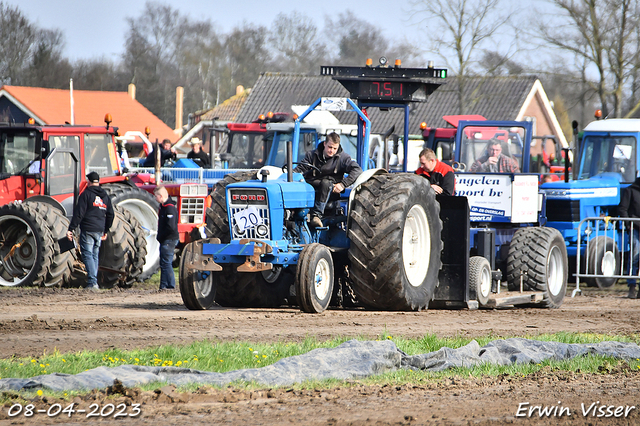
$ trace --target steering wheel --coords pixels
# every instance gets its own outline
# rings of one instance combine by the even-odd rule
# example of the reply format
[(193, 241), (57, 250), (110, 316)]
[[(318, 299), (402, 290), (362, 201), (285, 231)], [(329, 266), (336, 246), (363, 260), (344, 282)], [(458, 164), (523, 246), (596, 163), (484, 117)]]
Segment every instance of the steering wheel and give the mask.
[(460, 162), (456, 162), (454, 161), (452, 165), (452, 167), (454, 170), (455, 171), (464, 171), (466, 170), (466, 166), (464, 163)]
[[(319, 172), (320, 173), (322, 173), (320, 169), (317, 167), (309, 163), (303, 162), (297, 163), (299, 162), (294, 162), (291, 164), (295, 165), (297, 164), (307, 166)], [(286, 173), (287, 165), (288, 164), (284, 164), (281, 169), (283, 173)]]

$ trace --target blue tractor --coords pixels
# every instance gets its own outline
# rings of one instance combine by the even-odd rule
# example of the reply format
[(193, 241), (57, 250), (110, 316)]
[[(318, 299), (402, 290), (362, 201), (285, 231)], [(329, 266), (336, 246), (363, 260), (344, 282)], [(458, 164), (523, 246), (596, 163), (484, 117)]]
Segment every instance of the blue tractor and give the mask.
[[(325, 310), (333, 298), (347, 297), (346, 292), (363, 307), (385, 310), (418, 310), (427, 308), (438, 282), (442, 250), (440, 210), (433, 191), (426, 180), (416, 175), (369, 168), (369, 143), (370, 121), (358, 106), (349, 98), (321, 98), (296, 120), (293, 139), (287, 142), (286, 161), (282, 168), (266, 167), (245, 176), (231, 175), (225, 185), (216, 186), (213, 196), (215, 209), (216, 199), (225, 199), (225, 217), (218, 217), (219, 224), (209, 227), (210, 238), (193, 242), (185, 248), (180, 265), (180, 292), (188, 309), (206, 309), (216, 303), (222, 306), (275, 307), (285, 303), (296, 304), (305, 312), (317, 313)], [(324, 227), (310, 229), (307, 221), (315, 196), (313, 187), (305, 182), (301, 174), (293, 172), (293, 155), (300, 152), (300, 123), (315, 107), (356, 111), (359, 118), (357, 149), (354, 158), (365, 172), (337, 199), (331, 201), (325, 210)], [(446, 69), (407, 69), (379, 67), (323, 67), (321, 72), (342, 79), (341, 83), (352, 88), (353, 97), (383, 106), (390, 102), (403, 102), (408, 116), (408, 102), (423, 100), (443, 83)]]
[[(547, 201), (546, 205), (547, 225), (560, 231), (566, 242), (572, 272), (583, 277), (588, 285), (607, 289), (619, 279), (630, 274), (624, 267), (629, 265), (630, 258), (624, 259), (623, 253), (628, 252), (628, 240), (623, 229), (613, 230), (617, 225), (623, 225), (622, 221), (610, 221), (611, 217), (616, 217), (622, 191), (636, 180), (639, 160), (638, 155), (638, 140), (640, 136), (640, 119), (607, 119), (592, 122), (584, 128), (571, 173), (573, 179), (569, 180), (569, 172), (565, 181), (551, 182), (541, 185), (541, 192), (545, 194)], [(574, 122), (574, 133), (577, 134), (577, 123)]]
[[(568, 256), (561, 233), (548, 226), (545, 214), (545, 200), (538, 192), (539, 175), (530, 171), (530, 151), (532, 135), (531, 122), (515, 121), (482, 121), (460, 120), (453, 138), (432, 138), (426, 140), (427, 146), (433, 149), (441, 160), (451, 164), (456, 174), (455, 197), (438, 197), (444, 212), (441, 216), (445, 223), (443, 241), (460, 240), (460, 246), (445, 246), (440, 283), (433, 302), (449, 306), (464, 301), (464, 288), (458, 284), (464, 277), (455, 279), (456, 275), (468, 274), (469, 299), (475, 299), (482, 306), (490, 307), (529, 304), (550, 308), (560, 307), (564, 298), (568, 277)], [(447, 207), (455, 203), (468, 205), (467, 226), (448, 227), (446, 221), (462, 210)], [(489, 164), (489, 147), (499, 150), (500, 167)], [(500, 292), (500, 283), (505, 280), (508, 292)]]

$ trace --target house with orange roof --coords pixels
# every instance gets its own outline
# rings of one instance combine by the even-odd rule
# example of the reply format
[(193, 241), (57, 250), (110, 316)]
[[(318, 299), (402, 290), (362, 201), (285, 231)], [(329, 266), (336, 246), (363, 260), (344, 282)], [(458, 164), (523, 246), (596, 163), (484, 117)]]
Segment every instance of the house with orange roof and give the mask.
[[(131, 89), (127, 92), (117, 92), (82, 90), (67, 90), (4, 85), (0, 87), (0, 122), (19, 123), (26, 123), (29, 118), (33, 118), (37, 124), (44, 125), (73, 124), (84, 125), (103, 126), (106, 113), (110, 114), (112, 118), (111, 126), (118, 128), (121, 135), (129, 131), (144, 135), (145, 128), (149, 127), (151, 131), (149, 138), (151, 141), (168, 139), (174, 142), (178, 140), (180, 136), (172, 129), (135, 99), (135, 90)], [(138, 137), (135, 141), (142, 142)]]

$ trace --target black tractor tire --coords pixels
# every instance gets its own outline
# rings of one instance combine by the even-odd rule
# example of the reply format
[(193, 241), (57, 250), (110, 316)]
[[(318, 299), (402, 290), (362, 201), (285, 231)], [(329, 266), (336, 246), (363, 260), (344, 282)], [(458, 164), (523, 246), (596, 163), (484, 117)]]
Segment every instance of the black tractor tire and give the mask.
[(0, 207), (0, 257), (4, 260), (0, 266), (0, 286), (39, 286), (45, 283), (54, 259), (54, 242), (51, 231), (45, 219), (37, 210), (34, 204), (15, 202)]
[[(589, 241), (588, 246), (588, 252), (586, 253), (589, 271), (587, 271), (589, 274), (604, 275), (604, 273), (616, 275), (620, 275), (621, 256), (617, 245), (612, 238), (600, 235)], [(597, 287), (601, 289), (606, 289), (611, 287), (617, 282), (618, 278), (593, 277), (595, 278), (583, 278), (588, 287)], [(603, 270), (603, 264), (609, 264), (609, 267)], [(583, 259), (583, 264), (587, 265)]]
[(134, 250), (128, 253), (129, 258), (128, 260), (129, 268), (128, 266), (129, 273), (125, 281), (119, 280), (119, 286), (123, 288), (131, 288), (134, 283), (143, 281), (144, 268), (147, 256), (147, 243), (146, 234), (143, 228), (131, 212), (125, 209), (122, 209), (122, 214), (129, 225), (131, 229), (131, 233), (134, 238)]
[(294, 271), (290, 268), (277, 268), (273, 270), (253, 273), (245, 272), (237, 272), (238, 264), (221, 265), (224, 271), (216, 272), (214, 277), (216, 288), (215, 302), (224, 307), (265, 308), (274, 308), (283, 305), (290, 294), (290, 289), (294, 282)]
[(205, 310), (213, 306), (216, 295), (216, 287), (214, 279), (218, 277), (219, 272), (201, 271), (186, 268), (185, 266), (192, 260), (195, 254), (193, 250), (195, 244), (191, 243), (185, 246), (180, 259), (179, 274), (179, 289), (184, 305), (190, 310)]
[(326, 246), (317, 243), (313, 243), (306, 246), (300, 254), (297, 266), (295, 282), (296, 295), (298, 304), (303, 312), (312, 313), (322, 313), (329, 305), (333, 294), (334, 282), (334, 266), (330, 250)]
[(247, 170), (227, 175), (222, 179), (216, 183), (210, 195), (211, 199), (211, 206), (206, 211), (205, 227), (206, 234), (208, 238), (219, 238), (222, 243), (229, 243), (231, 238), (229, 230), (228, 214), (226, 198), (226, 186), (232, 183), (236, 183), (248, 181), (256, 176), (256, 171)]
[(54, 243), (54, 254), (52, 260), (51, 266), (48, 271), (44, 284), (46, 287), (65, 286), (70, 282), (74, 259), (72, 251), (60, 252), (57, 241), (62, 238), (66, 238), (66, 234), (69, 226), (69, 221), (63, 212), (49, 204), (42, 202), (34, 202), (32, 203), (27, 200), (28, 204), (34, 207), (39, 214), (45, 221), (50, 230)]
[(147, 242), (146, 246), (147, 250), (142, 274), (136, 278), (140, 281), (146, 281), (159, 270), (160, 255), (159, 254), (159, 243), (156, 239), (157, 233), (159, 205), (152, 194), (142, 189), (127, 184), (119, 183), (101, 185), (109, 196), (114, 207), (119, 206), (131, 212), (138, 221), (144, 231), (144, 236)]
[(525, 227), (516, 231), (510, 244), (507, 259), (507, 281), (509, 290), (515, 291), (520, 289), (520, 281), (522, 276), (523, 290), (528, 291), (544, 291), (544, 297), (541, 306), (549, 308), (559, 308), (562, 304), (566, 291), (568, 276), (568, 257), (565, 243), (561, 233), (557, 229), (542, 227)]
[(492, 284), (492, 275), (491, 266), (488, 260), (482, 256), (472, 256), (469, 261), (469, 296), (470, 300), (477, 300), (480, 306), (486, 306), (489, 300)]
[(440, 207), (427, 180), (414, 174), (402, 173), (374, 175), (362, 185), (355, 196), (352, 209), (349, 213), (348, 234), (350, 245), (348, 253), (353, 289), (359, 302), (366, 307), (373, 309), (406, 311), (426, 309), (438, 284), (438, 276), (441, 265), (442, 243), (441, 239), (442, 223), (439, 217)]
[(136, 254), (137, 250), (136, 246), (137, 240), (134, 229), (130, 223), (131, 217), (124, 213), (122, 208), (118, 206), (114, 206), (114, 220), (105, 240), (101, 243), (99, 259), (99, 266), (108, 268), (115, 271), (121, 271), (126, 274), (125, 278), (121, 280), (120, 273), (102, 270), (98, 270), (98, 283), (101, 288), (112, 288), (122, 282), (121, 286), (126, 287), (130, 287), (136, 280), (140, 276), (142, 268)]

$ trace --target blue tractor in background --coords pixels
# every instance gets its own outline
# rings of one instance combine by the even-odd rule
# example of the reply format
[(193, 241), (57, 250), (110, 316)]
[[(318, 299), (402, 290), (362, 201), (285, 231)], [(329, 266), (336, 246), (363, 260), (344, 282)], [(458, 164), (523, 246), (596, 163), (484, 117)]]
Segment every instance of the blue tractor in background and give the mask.
[[(628, 228), (630, 221), (610, 220), (617, 216), (617, 208), (620, 202), (622, 191), (636, 180), (638, 166), (638, 140), (640, 136), (640, 119), (606, 119), (592, 122), (584, 128), (572, 171), (572, 180), (544, 183), (540, 190), (546, 197), (547, 226), (558, 229), (564, 237), (571, 262), (572, 271), (589, 285), (607, 289), (619, 279), (630, 275), (630, 270), (624, 268), (632, 261), (628, 245), (628, 229), (619, 228), (622, 224)], [(574, 122), (574, 131), (577, 135), (577, 123)], [(625, 258), (625, 252), (630, 254)]]

